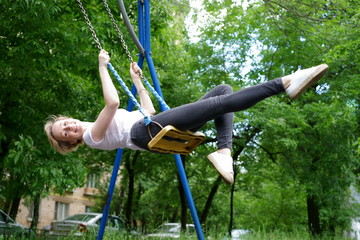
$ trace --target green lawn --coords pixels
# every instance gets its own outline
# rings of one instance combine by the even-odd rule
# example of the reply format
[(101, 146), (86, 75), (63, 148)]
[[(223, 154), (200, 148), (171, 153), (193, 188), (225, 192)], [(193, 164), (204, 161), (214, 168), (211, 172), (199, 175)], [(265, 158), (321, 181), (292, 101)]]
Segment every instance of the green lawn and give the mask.
[[(352, 240), (343, 236), (326, 236), (315, 238), (311, 238), (306, 231), (284, 232), (277, 231), (269, 232), (258, 232), (254, 232), (236, 240), (330, 240)], [(127, 240), (162, 239), (174, 239), (172, 238), (147, 238), (143, 235), (133, 235), (119, 234), (115, 235), (105, 234), (103, 240)], [(97, 236), (77, 237), (63, 237), (59, 238), (39, 236), (40, 237), (30, 239), (33, 240), (51, 240), (55, 239), (68, 240), (92, 240), (97, 238)], [(206, 234), (204, 233), (206, 240), (231, 240), (231, 238), (224, 233), (214, 232), (210, 232)], [(6, 237), (0, 236), (0, 240), (25, 240), (31, 238), (12, 237)], [(185, 234), (179, 239), (184, 240), (196, 240), (198, 236), (194, 235), (189, 236)]]

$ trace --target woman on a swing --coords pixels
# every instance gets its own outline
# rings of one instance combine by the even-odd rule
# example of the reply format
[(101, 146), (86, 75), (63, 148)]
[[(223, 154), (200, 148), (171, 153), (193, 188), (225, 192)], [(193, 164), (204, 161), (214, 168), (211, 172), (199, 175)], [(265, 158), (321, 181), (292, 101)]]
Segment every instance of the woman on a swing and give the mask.
[[(233, 160), (231, 156), (233, 121), (234, 112), (244, 110), (269, 97), (285, 92), (291, 99), (295, 99), (306, 89), (315, 83), (326, 73), (328, 66), (324, 64), (307, 69), (299, 70), (292, 74), (234, 92), (230, 86), (225, 84), (219, 85), (205, 94), (202, 98), (195, 102), (179, 106), (155, 115), (155, 111), (152, 102), (139, 77), (141, 70), (135, 62), (130, 65), (130, 73), (140, 99), (140, 105), (144, 112), (150, 116), (152, 120), (163, 126), (170, 125), (182, 130), (198, 131), (207, 121), (214, 120), (217, 133), (217, 146), (218, 150), (208, 155), (208, 158), (227, 184), (233, 184)], [(111, 58), (105, 50), (101, 50), (99, 56), (99, 69), (105, 103), (104, 107), (94, 122), (83, 122), (79, 120), (63, 116), (51, 118), (46, 124), (44, 129), (52, 146), (62, 155), (76, 150), (78, 146), (84, 143), (92, 148), (107, 150), (112, 150), (120, 148), (128, 148), (136, 150), (149, 150), (147, 145), (151, 139), (141, 113), (137, 111), (128, 112), (127, 110), (118, 108), (120, 103), (117, 91), (106, 68)], [(157, 133), (152, 131), (153, 136)], [(156, 131), (161, 129), (152, 129)]]

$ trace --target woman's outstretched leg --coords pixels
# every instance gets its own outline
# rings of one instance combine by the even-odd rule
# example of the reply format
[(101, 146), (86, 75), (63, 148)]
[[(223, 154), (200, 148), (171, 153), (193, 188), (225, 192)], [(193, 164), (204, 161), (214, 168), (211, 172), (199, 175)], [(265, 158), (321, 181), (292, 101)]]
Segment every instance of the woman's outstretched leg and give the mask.
[[(224, 102), (227, 102), (225, 109), (225, 111), (238, 111), (243, 110), (249, 108), (265, 98), (278, 94), (285, 91), (285, 89), (289, 86), (290, 82), (290, 78), (278, 78), (271, 81), (256, 86), (250, 87), (224, 97)], [(234, 181), (233, 159), (231, 155), (232, 143), (232, 135), (231, 138), (231, 142), (224, 142), (227, 138), (225, 133), (218, 132), (218, 150), (208, 155), (207, 157), (212, 164), (222, 177), (227, 184), (232, 185)], [(226, 123), (222, 128), (226, 131)], [(232, 128), (231, 131), (232, 134)]]
[[(327, 65), (323, 64), (312, 68), (298, 71), (293, 74), (280, 78), (275, 79), (255, 86), (246, 88), (233, 93), (206, 98), (196, 102), (183, 105), (158, 114), (152, 117), (153, 121), (160, 123), (162, 126), (171, 125), (183, 130), (192, 130), (197, 129), (202, 126), (208, 121), (218, 119), (227, 114), (239, 111), (244, 110), (269, 97), (286, 91), (290, 98), (295, 99), (307, 88), (320, 79), (327, 72)], [(217, 153), (209, 156), (209, 160), (213, 156), (213, 164), (228, 184), (233, 184), (232, 159), (228, 157), (229, 149), (225, 146), (222, 151), (217, 151)], [(140, 147), (147, 149), (147, 143), (151, 140), (144, 124), (142, 120), (133, 127), (131, 134), (133, 142)], [(155, 135), (160, 129), (154, 129), (151, 134)]]
[[(233, 112), (222, 114), (222, 115), (214, 119), (217, 136), (217, 151), (210, 154), (207, 157), (219, 173), (223, 178), (226, 183), (231, 185), (234, 181), (233, 176), (234, 175), (233, 168), (233, 160), (231, 155), (232, 145), (232, 139), (234, 116)], [(233, 91), (231, 85), (221, 84), (216, 87), (202, 97), (199, 101), (212, 97), (223, 95), (231, 94)], [(199, 129), (192, 129), (196, 131)]]
[[(287, 94), (291, 99), (295, 99), (309, 87), (321, 79), (328, 69), (327, 64), (323, 64), (318, 66), (303, 70), (299, 70), (292, 74), (281, 78), (282, 85)], [(229, 149), (220, 149), (215, 152), (208, 155), (208, 158), (220, 174), (224, 180), (227, 184), (232, 185), (234, 181), (233, 168), (233, 160), (228, 150)], [(265, 91), (269, 90), (269, 89), (263, 88), (264, 92)], [(251, 102), (249, 101), (250, 104), (246, 107), (251, 107)], [(270, 89), (270, 93), (272, 90)]]
[[(224, 114), (223, 114), (214, 119), (215, 126), (217, 134), (217, 145), (219, 150), (224, 149), (232, 149), (232, 135), (234, 118), (234, 114), (233, 112), (229, 112)], [(224, 95), (227, 95), (233, 93), (232, 87), (229, 85), (225, 84), (221, 84), (211, 90), (207, 93), (201, 98), (198, 100), (200, 101), (213, 97)], [(190, 129), (195, 132), (203, 126), (200, 126), (194, 129)], [(227, 152), (232, 152), (230, 151), (224, 151), (224, 153)]]
[[(218, 146), (217, 151), (208, 155), (208, 158), (223, 178), (226, 183), (231, 185), (234, 181), (233, 160), (231, 156), (232, 140), (233, 118), (233, 112), (244, 110), (269, 97), (276, 95), (285, 91), (285, 86), (289, 80), (278, 78), (255, 86), (246, 88), (232, 93), (227, 89), (227, 94), (213, 94), (226, 85), (222, 85), (203, 97), (199, 101), (177, 107), (158, 114), (152, 117), (153, 121), (160, 123), (162, 126), (171, 125), (183, 130), (197, 130), (207, 122), (214, 119), (217, 130)], [(154, 130), (153, 135), (160, 129), (151, 128)], [(134, 142), (138, 138), (134, 138)]]

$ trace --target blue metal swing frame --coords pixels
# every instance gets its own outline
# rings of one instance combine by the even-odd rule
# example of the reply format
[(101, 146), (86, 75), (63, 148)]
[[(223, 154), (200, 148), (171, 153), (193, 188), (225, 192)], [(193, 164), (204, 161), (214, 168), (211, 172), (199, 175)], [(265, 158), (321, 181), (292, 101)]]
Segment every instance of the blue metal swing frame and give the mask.
[[(154, 88), (159, 95), (163, 97), (161, 89), (154, 65), (151, 55), (150, 32), (150, 0), (145, 0), (141, 1), (138, 1), (138, 18), (139, 38), (140, 42), (144, 48), (144, 56), (141, 53), (137, 64), (142, 68), (145, 58), (148, 65)], [(174, 154), (174, 156), (184, 191), (191, 214), (195, 227), (198, 239), (203, 240), (204, 238), (200, 222), (197, 213), (188, 182), (187, 178), (181, 158), (179, 154)], [(118, 149), (115, 159), (111, 178), (105, 205), (103, 211), (103, 215), (98, 233), (97, 240), (102, 240), (104, 234), (109, 211), (116, 183), (118, 171), (121, 164), (124, 149)], [(161, 111), (165, 111), (170, 108), (165, 104), (163, 104), (159, 101)], [(131, 100), (129, 100), (127, 110), (131, 111), (134, 106)], [(131, 92), (135, 95), (136, 93), (136, 89), (133, 85)]]

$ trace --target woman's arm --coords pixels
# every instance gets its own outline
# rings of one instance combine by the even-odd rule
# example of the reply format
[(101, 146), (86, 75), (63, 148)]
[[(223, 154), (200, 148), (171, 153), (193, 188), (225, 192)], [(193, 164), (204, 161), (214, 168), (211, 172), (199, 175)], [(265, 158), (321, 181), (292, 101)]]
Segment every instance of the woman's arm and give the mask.
[(138, 75), (142, 73), (142, 72), (139, 66), (134, 62), (130, 64), (130, 74), (133, 82), (137, 90), (140, 100), (140, 105), (143, 110), (148, 114), (150, 115), (154, 115), (156, 111), (154, 108), (153, 104), (149, 95), (142, 83), (140, 76)]
[(103, 139), (106, 132), (112, 120), (116, 113), (119, 106), (120, 102), (117, 91), (108, 72), (107, 67), (108, 62), (109, 63), (110, 59), (109, 55), (105, 50), (101, 50), (99, 56), (99, 70), (104, 98), (105, 102), (105, 106), (104, 107), (98, 116), (91, 130), (91, 135), (95, 141), (100, 141)]

